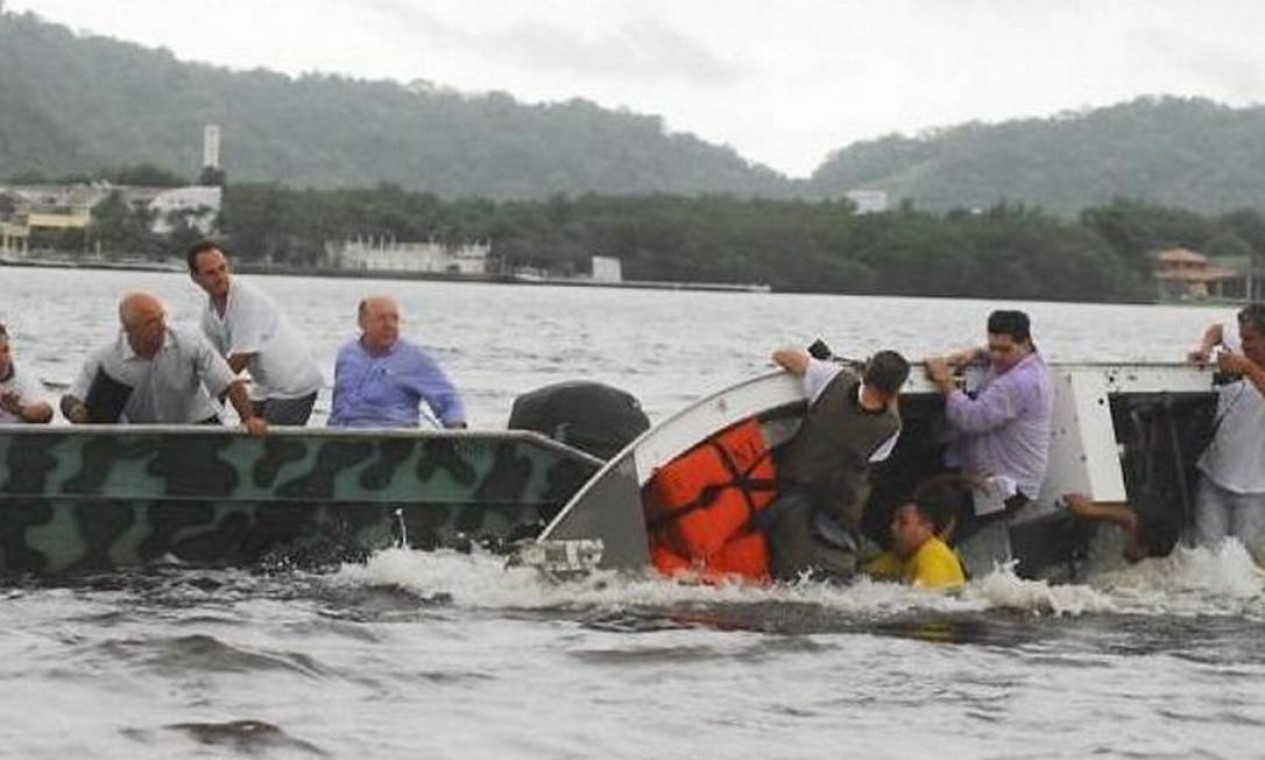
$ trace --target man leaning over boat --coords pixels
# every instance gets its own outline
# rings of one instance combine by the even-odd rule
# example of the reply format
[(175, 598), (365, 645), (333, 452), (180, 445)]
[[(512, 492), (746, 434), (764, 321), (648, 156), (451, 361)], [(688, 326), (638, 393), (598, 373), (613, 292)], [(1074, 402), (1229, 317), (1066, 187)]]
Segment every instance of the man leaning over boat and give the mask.
[(92, 352), (68, 393), (61, 400), (62, 413), (71, 423), (114, 422), (165, 424), (220, 424), (220, 410), (210, 394), (227, 395), (246, 429), (253, 436), (267, 433), (267, 423), (255, 414), (242, 380), (237, 379), (228, 364), (199, 332), (166, 325), (163, 304), (149, 292), (130, 292), (119, 303), (120, 332), (116, 339)]
[(218, 243), (209, 240), (195, 243), (186, 254), (190, 277), (206, 292), (207, 299), (201, 318), (202, 331), (237, 374), (247, 369), (263, 399), (254, 403), (256, 413), (270, 424), (300, 426), (307, 423), (324, 380), (318, 365), (276, 304), (261, 290), (233, 275), (225, 254)]
[(54, 414), (51, 405), (40, 398), (41, 389), (38, 381), (33, 377), (19, 370), (13, 360), (8, 332), (4, 325), (0, 323), (0, 424), (23, 423), (48, 423)]
[(832, 580), (849, 580), (856, 573), (862, 548), (860, 524), (869, 489), (868, 470), (871, 463), (887, 458), (895, 446), (901, 423), (896, 401), (909, 373), (909, 363), (895, 351), (881, 351), (873, 356), (859, 375), (842, 364), (813, 357), (799, 349), (780, 349), (771, 356), (774, 362), (803, 381), (809, 407), (795, 436), (777, 452), (778, 499), (759, 514), (758, 523), (768, 534), (772, 576), (779, 580), (794, 580), (806, 574)]

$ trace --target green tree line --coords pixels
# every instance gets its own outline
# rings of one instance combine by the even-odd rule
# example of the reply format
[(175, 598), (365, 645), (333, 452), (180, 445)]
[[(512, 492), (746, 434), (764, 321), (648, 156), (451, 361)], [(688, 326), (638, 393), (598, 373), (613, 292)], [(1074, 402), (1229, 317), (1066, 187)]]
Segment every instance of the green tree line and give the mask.
[(1085, 211), (1073, 222), (1022, 205), (999, 204), (985, 210), (924, 211), (907, 204), (892, 213), (857, 214), (848, 202), (763, 200), (726, 197), (559, 195), (544, 201), (443, 200), (432, 194), (408, 192), (396, 186), (334, 191), (292, 190), (272, 183), (228, 186), (221, 225), (236, 255), (295, 266), (322, 267), (325, 241), (370, 237), (410, 241), (431, 239), (452, 244), (489, 240), (495, 264), (508, 270), (533, 266), (562, 276), (587, 272), (592, 254), (621, 258), (626, 279), (770, 284), (777, 291), (1090, 301), (1145, 301), (1154, 298), (1153, 253), (1168, 247), (1183, 246), (1214, 254), (1261, 258), (1265, 251), (1265, 216), (1249, 208), (1214, 217), (1124, 198)]
[[(1002, 203), (983, 210), (928, 211), (908, 203), (886, 213), (860, 214), (846, 201), (790, 201), (730, 197), (559, 195), (540, 201), (450, 200), (384, 183), (374, 188), (326, 190), (294, 189), (275, 183), (227, 184), (217, 225), (228, 246), (241, 260), (316, 271), (328, 265), (326, 243), (354, 239), (442, 242), (454, 246), (477, 241), (491, 242), (491, 268), (504, 273), (527, 267), (565, 277), (588, 273), (593, 254), (620, 258), (626, 279), (768, 284), (778, 291), (1082, 301), (1149, 301), (1157, 294), (1152, 274), (1155, 252), (1180, 245), (1214, 255), (1265, 261), (1265, 216), (1251, 208), (1214, 216), (1123, 198), (1086, 210), (1073, 222), (1031, 207)], [(48, 233), (34, 244), (71, 251), (98, 250), (157, 258), (178, 257), (200, 234), (188, 218), (171, 218), (171, 233), (153, 234), (153, 213), (144, 207), (129, 207), (117, 190), (96, 204), (88, 230)], [(151, 167), (116, 169), (115, 177), (176, 177)], [(0, 194), (0, 218), (15, 209), (12, 199)]]

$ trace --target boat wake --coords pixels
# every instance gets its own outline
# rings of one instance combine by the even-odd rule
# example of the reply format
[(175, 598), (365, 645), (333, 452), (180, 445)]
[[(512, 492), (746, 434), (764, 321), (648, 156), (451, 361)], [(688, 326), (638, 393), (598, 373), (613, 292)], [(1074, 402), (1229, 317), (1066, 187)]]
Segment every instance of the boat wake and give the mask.
[(667, 579), (651, 573), (640, 574), (595, 572), (579, 580), (558, 583), (527, 567), (505, 567), (504, 558), (486, 553), (428, 552), (394, 549), (377, 552), (364, 564), (346, 565), (329, 580), (336, 585), (395, 588), (424, 599), (444, 598), (457, 607), (488, 610), (590, 613), (611, 613), (698, 608), (815, 608), (836, 618), (871, 621), (904, 616), (966, 615), (1003, 611), (1058, 617), (1105, 615), (1183, 616), (1206, 615), (1234, 615), (1265, 620), (1265, 571), (1255, 565), (1241, 545), (1231, 540), (1217, 550), (1179, 547), (1167, 558), (1147, 560), (1132, 566), (1105, 569), (1091, 575), (1086, 584), (1056, 584), (1019, 578), (1012, 567), (1000, 567), (953, 595), (864, 579), (845, 586), (803, 580), (795, 583), (764, 586), (741, 584), (710, 585)]

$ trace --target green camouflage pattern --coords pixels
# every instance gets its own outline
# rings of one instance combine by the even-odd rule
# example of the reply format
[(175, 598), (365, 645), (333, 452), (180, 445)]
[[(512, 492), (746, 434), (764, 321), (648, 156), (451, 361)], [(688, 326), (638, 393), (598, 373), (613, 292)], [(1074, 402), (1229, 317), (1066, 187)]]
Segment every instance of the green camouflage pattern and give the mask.
[(165, 560), (208, 566), (319, 562), (357, 556), (402, 542), (417, 548), (463, 546), (475, 542), (496, 546), (536, 534), (601, 464), (600, 460), (531, 432), (400, 431), (325, 429), (278, 429), (259, 439), (225, 427), (103, 426), (0, 426), (0, 572), (13, 573), (89, 572), (139, 566)]

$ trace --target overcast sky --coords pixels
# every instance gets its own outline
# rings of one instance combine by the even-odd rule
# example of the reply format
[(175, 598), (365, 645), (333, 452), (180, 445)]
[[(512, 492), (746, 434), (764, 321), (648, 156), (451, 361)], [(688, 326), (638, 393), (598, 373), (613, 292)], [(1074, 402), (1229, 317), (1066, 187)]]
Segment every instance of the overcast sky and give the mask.
[(584, 97), (604, 106), (663, 116), (670, 130), (691, 132), (710, 142), (730, 145), (745, 157), (794, 176), (806, 176), (833, 150), (859, 140), (976, 120), (991, 122), (1116, 103), (1143, 94), (1201, 95), (1236, 106), (1265, 102), (1265, 3), (1252, 0), (594, 0), (0, 0), (11, 11), (28, 10), (74, 29), (170, 49), (177, 57), (243, 69), (264, 67), (292, 74), (317, 71), (408, 81), (418, 78), (467, 91), (503, 90), (528, 103)]

